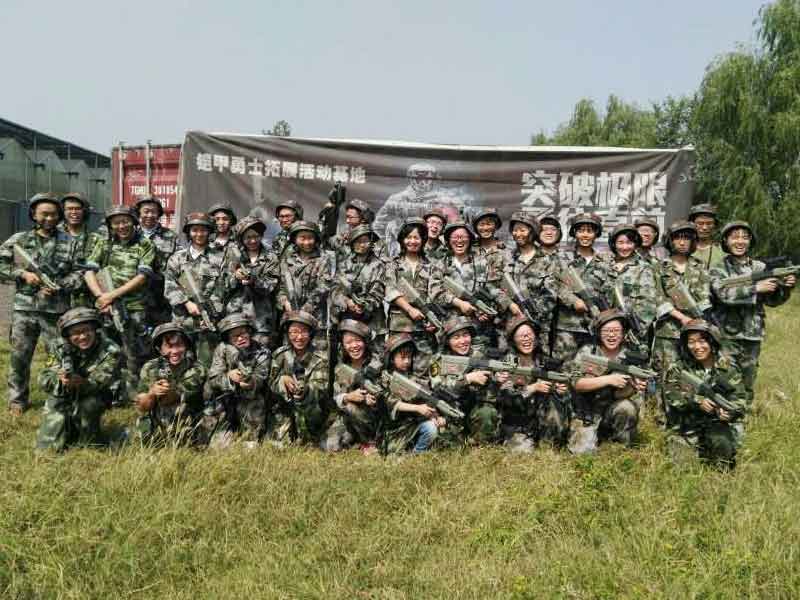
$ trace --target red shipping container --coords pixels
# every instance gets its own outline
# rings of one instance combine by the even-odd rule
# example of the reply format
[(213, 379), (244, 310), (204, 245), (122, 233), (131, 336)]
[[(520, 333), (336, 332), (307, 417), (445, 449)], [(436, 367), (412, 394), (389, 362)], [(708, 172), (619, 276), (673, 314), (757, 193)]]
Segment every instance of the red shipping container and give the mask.
[(178, 190), (178, 180), (181, 151), (181, 144), (167, 144), (163, 145), (125, 146), (112, 148), (112, 177), (113, 181), (112, 202), (115, 206), (121, 204), (132, 206), (140, 196), (152, 195), (162, 199), (165, 211), (164, 222), (165, 226), (172, 226), (174, 222), (174, 215)]

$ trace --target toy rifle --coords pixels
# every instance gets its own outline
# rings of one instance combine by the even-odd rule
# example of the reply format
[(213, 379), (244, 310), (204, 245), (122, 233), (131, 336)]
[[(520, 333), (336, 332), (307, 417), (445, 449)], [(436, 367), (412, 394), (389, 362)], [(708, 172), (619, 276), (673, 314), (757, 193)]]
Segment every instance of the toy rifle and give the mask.
[(513, 363), (496, 360), (462, 356), (444, 355), (440, 360), (441, 373), (445, 375), (463, 375), (469, 371), (484, 370), (494, 373), (505, 372), (531, 380), (541, 379), (553, 382), (568, 384), (570, 379), (566, 374), (533, 366), (520, 366)]
[(33, 273), (38, 276), (41, 282), (42, 286), (56, 292), (61, 291), (61, 286), (56, 283), (35, 260), (27, 251), (18, 244), (13, 244), (13, 250), (16, 261), (24, 270)]
[(596, 317), (599, 312), (610, 309), (608, 302), (601, 296), (595, 294), (591, 294), (582, 279), (580, 275), (574, 267), (568, 266), (563, 275), (563, 282), (573, 294), (583, 301), (588, 308), (592, 317)]
[(720, 381), (712, 385), (702, 379), (698, 376), (688, 371), (680, 370), (679, 375), (682, 382), (687, 384), (694, 388), (696, 393), (707, 398), (718, 408), (730, 413), (734, 419), (740, 418), (743, 414), (743, 410), (729, 401), (724, 394), (730, 394), (734, 389), (727, 381)]
[[(460, 410), (456, 408), (440, 396), (446, 394), (440, 390), (435, 392), (396, 371), (391, 374), (389, 385), (390, 392), (404, 401), (411, 401), (416, 400), (420, 401), (434, 409), (442, 416), (453, 419), (460, 419), (464, 418), (464, 413)], [(451, 397), (451, 401), (456, 400)]]
[(719, 287), (724, 289), (727, 288), (753, 284), (766, 279), (777, 278), (779, 279), (800, 273), (800, 265), (788, 265), (790, 266), (769, 269), (745, 275), (728, 277), (719, 281)]
[(283, 275), (284, 283), (286, 287), (288, 300), (291, 307), (292, 311), (296, 311), (300, 309), (301, 304), (298, 295), (297, 288), (295, 284), (294, 279), (288, 270), (284, 270)]
[(628, 359), (621, 361), (611, 359), (598, 355), (580, 355), (578, 358), (582, 365), (602, 373), (614, 372), (624, 374), (643, 381), (656, 379), (657, 372), (630, 363), (635, 362)]
[(338, 181), (331, 190), (328, 195), (329, 204), (324, 207), (320, 212), (318, 219), (321, 225), (322, 241), (327, 240), (336, 235), (341, 207), (345, 204), (346, 198), (346, 188)]
[(430, 302), (425, 302), (419, 292), (415, 289), (410, 281), (403, 277), (398, 277), (398, 289), (410, 304), (423, 312), (428, 323), (441, 331), (443, 327), (442, 319), (445, 315), (440, 307)]
[(200, 317), (202, 325), (208, 330), (215, 333), (217, 330), (212, 317), (216, 312), (211, 302), (204, 297), (201, 287), (195, 276), (194, 272), (190, 268), (186, 268), (181, 275), (184, 284), (184, 289), (187, 291), (190, 298), (200, 309)]
[(524, 296), (521, 289), (516, 282), (511, 274), (506, 271), (503, 276), (504, 285), (514, 301), (520, 308), (523, 312), (524, 316), (533, 323), (538, 322), (534, 319), (534, 315), (537, 312), (530, 298)]
[(669, 289), (669, 296), (676, 308), (682, 312), (695, 319), (705, 319), (707, 311), (711, 309), (710, 303), (702, 306), (697, 303), (687, 286), (682, 281), (678, 281)]
[(477, 289), (474, 293), (470, 293), (461, 283), (450, 277), (445, 277), (443, 281), (445, 288), (456, 297), (470, 303), (479, 311), (491, 317), (496, 317), (498, 313), (488, 304), (493, 302), (493, 298), (481, 287)]
[(377, 398), (383, 395), (383, 389), (368, 378), (372, 374), (369, 368), (366, 372), (360, 371), (347, 364), (341, 363), (336, 367), (336, 376), (344, 388), (351, 390), (363, 389), (369, 394)]
[(629, 310), (625, 301), (621, 284), (613, 287), (614, 299), (618, 309), (623, 312), (629, 324), (632, 335), (629, 339), (636, 348), (638, 353), (644, 355), (648, 355), (647, 348), (647, 338), (648, 334), (647, 329), (634, 311)]

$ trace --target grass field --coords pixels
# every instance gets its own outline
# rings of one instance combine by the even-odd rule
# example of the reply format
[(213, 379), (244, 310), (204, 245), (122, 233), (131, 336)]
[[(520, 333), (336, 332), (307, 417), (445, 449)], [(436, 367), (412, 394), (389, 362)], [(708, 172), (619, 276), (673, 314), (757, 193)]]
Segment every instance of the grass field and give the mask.
[[(118, 452), (77, 449), (63, 455), (35, 454), (32, 449), (39, 410), (32, 410), (18, 421), (0, 413), (0, 598), (160, 597), (169, 598), (271, 597), (382, 598), (451, 597), (480, 598), (685, 598), (800, 597), (800, 451), (796, 442), (800, 425), (800, 376), (796, 351), (800, 333), (800, 302), (795, 298), (790, 305), (769, 312), (769, 338), (762, 362), (755, 409), (736, 472), (725, 474), (698, 464), (677, 468), (665, 460), (663, 435), (648, 422), (634, 451), (606, 445), (594, 458), (576, 458), (544, 449), (529, 457), (509, 456), (498, 448), (393, 460), (347, 453), (331, 457), (307, 450), (235, 449), (224, 453), (128, 448)], [(130, 411), (115, 411), (105, 421), (118, 430), (134, 417)], [(4, 378), (8, 351), (4, 345), (0, 357)]]

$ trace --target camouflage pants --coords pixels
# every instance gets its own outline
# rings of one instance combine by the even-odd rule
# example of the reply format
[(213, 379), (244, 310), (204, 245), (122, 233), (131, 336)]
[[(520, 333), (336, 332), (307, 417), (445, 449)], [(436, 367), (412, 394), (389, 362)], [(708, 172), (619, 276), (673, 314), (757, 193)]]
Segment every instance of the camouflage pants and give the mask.
[(55, 325), (59, 315), (52, 313), (43, 313), (30, 311), (13, 311), (12, 316), (10, 334), (10, 361), (8, 375), (8, 406), (18, 406), (25, 410), (29, 403), (29, 388), (30, 370), (37, 342), (41, 335), (49, 355), (54, 344), (61, 340)]
[(573, 419), (570, 425), (570, 433), (568, 443), (568, 449), (573, 454), (585, 454), (595, 452), (600, 442), (606, 439), (630, 446), (638, 431), (639, 409), (642, 401), (639, 393), (629, 398), (614, 401), (605, 407), (594, 413)]
[(558, 447), (564, 446), (568, 436), (572, 411), (570, 397), (553, 393), (549, 393), (538, 399), (536, 405), (536, 434), (537, 442), (546, 441)]
[(317, 402), (302, 402), (293, 402), (268, 411), (266, 430), (266, 438), (279, 447), (293, 443), (308, 444), (318, 444), (323, 434), (332, 423), (327, 414)]
[(222, 413), (203, 417), (203, 429), (210, 446), (214, 448), (225, 448), (237, 437), (245, 441), (260, 441), (263, 434), (266, 422), (266, 405), (263, 397), (249, 398), (242, 398), (230, 396), (221, 407)]
[(658, 413), (658, 419), (663, 420), (662, 425), (666, 420), (667, 405), (663, 395), (665, 377), (668, 369), (678, 361), (679, 357), (679, 339), (656, 337), (654, 341), (651, 362), (651, 369), (659, 374), (657, 383), (658, 389), (655, 395)]
[(321, 449), (330, 452), (335, 452), (348, 448), (357, 443), (376, 443), (379, 420), (377, 410), (373, 408), (346, 403), (344, 408), (327, 428), (320, 442)]
[(63, 450), (70, 444), (75, 442), (88, 443), (97, 443), (99, 438), (101, 417), (107, 406), (105, 398), (91, 397), (65, 398), (50, 396), (46, 401), (42, 415), (42, 420), (37, 433), (36, 449), (49, 449), (57, 451)]
[(751, 408), (754, 398), (754, 391), (759, 362), (761, 347), (761, 341), (735, 340), (725, 339), (723, 342), (723, 350), (727, 352), (736, 361), (742, 372), (743, 383), (747, 392), (747, 406)]
[(479, 403), (472, 408), (468, 415), (469, 431), (468, 441), (472, 444), (479, 445), (491, 444), (497, 442), (499, 437), (500, 417), (499, 413), (495, 405), (488, 403)]
[(552, 354), (552, 358), (563, 363), (572, 359), (575, 355), (581, 346), (591, 343), (593, 338), (591, 334), (561, 330), (557, 330), (555, 336)]
[(671, 459), (677, 463), (685, 462), (699, 456), (700, 458), (718, 466), (734, 467), (737, 452), (743, 443), (744, 433), (743, 423), (730, 423), (716, 422), (704, 425), (699, 428), (678, 428), (671, 430), (667, 440), (668, 451)]

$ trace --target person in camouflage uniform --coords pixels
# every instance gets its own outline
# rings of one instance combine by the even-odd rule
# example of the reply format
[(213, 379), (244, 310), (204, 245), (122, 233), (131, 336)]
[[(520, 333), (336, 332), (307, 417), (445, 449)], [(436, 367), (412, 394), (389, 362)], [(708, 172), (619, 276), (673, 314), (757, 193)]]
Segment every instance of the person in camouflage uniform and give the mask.
[(722, 261), (725, 255), (719, 243), (715, 238), (716, 229), (718, 225), (717, 216), (717, 209), (711, 204), (704, 203), (691, 206), (689, 213), (688, 220), (696, 225), (698, 233), (698, 241), (694, 254), (696, 258), (700, 259), (705, 268), (708, 270)]
[(726, 254), (725, 258), (710, 269), (711, 288), (714, 300), (714, 320), (718, 323), (723, 335), (723, 349), (733, 356), (742, 371), (747, 397), (748, 408), (752, 403), (761, 347), (765, 332), (765, 306), (775, 307), (784, 303), (790, 298), (791, 290), (796, 284), (796, 277), (792, 275), (779, 279), (773, 278), (743, 285), (723, 286), (725, 278), (754, 274), (765, 269), (765, 264), (749, 257), (750, 248), (755, 245), (755, 235), (749, 224), (743, 221), (734, 221), (725, 225), (721, 232), (722, 249)]
[[(744, 431), (742, 420), (748, 408), (747, 394), (741, 372), (733, 359), (721, 352), (719, 335), (715, 328), (703, 320), (691, 320), (682, 327), (680, 338), (681, 358), (669, 368), (665, 377), (664, 396), (667, 409), (668, 447), (673, 461), (683, 461), (688, 455), (700, 457), (718, 466), (733, 468), (735, 464), (736, 454), (743, 441)], [(724, 396), (735, 412), (726, 411), (681, 378), (681, 371), (686, 371), (694, 375), (716, 392)]]
[[(373, 333), (365, 323), (346, 318), (339, 325), (339, 338), (341, 342), (341, 358), (334, 371), (333, 398), (335, 417), (333, 421), (327, 428), (320, 445), (324, 451), (334, 452), (349, 448), (359, 443), (362, 453), (368, 454), (376, 451), (376, 445), (381, 416), (382, 394), (375, 394), (380, 384), (381, 365), (378, 356), (370, 351)], [(364, 381), (347, 381), (345, 370), (357, 370)]]
[(162, 200), (154, 196), (142, 196), (137, 199), (135, 206), (138, 215), (141, 235), (155, 246), (156, 256), (153, 266), (153, 275), (145, 289), (146, 321), (149, 327), (154, 327), (162, 323), (170, 321), (172, 317), (170, 304), (164, 296), (164, 273), (168, 259), (181, 247), (177, 234), (172, 230), (162, 226), (160, 220), (164, 213)]
[(380, 352), (386, 337), (386, 321), (383, 303), (385, 294), (386, 263), (377, 257), (373, 249), (377, 236), (368, 225), (361, 225), (350, 231), (350, 244), (353, 251), (338, 265), (332, 293), (332, 315), (334, 323), (339, 323), (346, 318), (366, 323), (373, 334), (372, 346), (375, 353)]
[(573, 402), (574, 417), (570, 425), (568, 448), (572, 454), (582, 454), (595, 452), (600, 442), (607, 439), (630, 446), (635, 439), (638, 427), (640, 407), (643, 403), (642, 393), (647, 389), (647, 382), (638, 380), (624, 374), (613, 372), (609, 373), (599, 372), (582, 362), (582, 356), (597, 355), (625, 363), (629, 349), (624, 343), (627, 324), (626, 315), (615, 308), (600, 313), (593, 323), (594, 330), (598, 332), (595, 342), (581, 347), (573, 360), (566, 365), (565, 371), (570, 377), (572, 387), (575, 391)]
[(291, 250), (292, 246), (289, 234), (292, 224), (303, 219), (303, 209), (301, 205), (294, 200), (287, 200), (278, 204), (275, 209), (275, 217), (281, 229), (272, 241), (272, 250), (277, 256), (279, 260), (283, 258), (285, 252)]
[(135, 428), (141, 443), (157, 445), (169, 443), (178, 444), (194, 444), (200, 439), (198, 422), (203, 406), (203, 390), (207, 374), (207, 369), (193, 358), (191, 338), (180, 324), (171, 322), (158, 325), (152, 333), (153, 349), (160, 356), (145, 363), (140, 373), (135, 401), (138, 416)]
[(657, 272), (663, 260), (668, 259), (668, 253), (666, 249), (658, 244), (660, 233), (660, 228), (658, 222), (654, 219), (644, 216), (636, 218), (634, 222), (634, 226), (639, 234), (642, 241), (641, 246), (636, 250)]
[(318, 323), (314, 316), (304, 311), (295, 311), (284, 314), (283, 325), (286, 329), (288, 344), (274, 352), (270, 376), (270, 387), (274, 403), (268, 417), (266, 437), (274, 444), (280, 446), (294, 442), (318, 445), (322, 434), (330, 424), (329, 420), (330, 400), (328, 396), (328, 378), (329, 366), (326, 353), (313, 350), (312, 339), (318, 329)]
[[(356, 198), (345, 202), (345, 222), (347, 227), (346, 231), (338, 234), (327, 240), (328, 249), (334, 252), (338, 271), (339, 267), (352, 252), (352, 233), (354, 229), (362, 225), (371, 226), (375, 219), (375, 214), (368, 204), (362, 200)], [(382, 259), (387, 259), (389, 255), (386, 244), (377, 237), (372, 251)]]
[[(86, 285), (96, 299), (94, 304), (106, 317), (108, 334), (120, 344), (125, 355), (128, 372), (132, 374), (138, 373), (143, 363), (150, 355), (150, 349), (142, 341), (149, 336), (145, 310), (146, 286), (153, 275), (153, 268), (156, 258), (155, 246), (137, 231), (138, 218), (130, 207), (118, 206), (107, 210), (105, 221), (109, 235), (96, 243), (86, 263), (88, 270), (85, 274)], [(123, 304), (127, 320), (122, 325), (123, 331), (116, 330), (111, 318), (115, 303)], [(104, 289), (97, 275), (100, 270), (108, 271), (114, 289)]]
[(451, 398), (458, 398), (458, 408), (466, 415), (461, 423), (451, 420), (447, 422), (445, 428), (441, 429), (437, 444), (451, 447), (463, 445), (465, 438), (468, 443), (478, 445), (495, 443), (499, 438), (500, 415), (496, 406), (497, 386), (491, 371), (470, 369), (463, 373), (449, 372), (442, 364), (443, 357), (448, 354), (461, 357), (484, 358), (484, 354), (471, 343), (476, 333), (475, 323), (466, 317), (454, 317), (445, 323), (443, 333), (445, 337), (445, 350), (432, 358), (430, 370), (432, 390), (440, 392)]
[[(216, 330), (216, 325), (223, 316), (224, 300), (227, 294), (225, 273), (230, 269), (223, 261), (223, 254), (210, 247), (209, 238), (215, 226), (206, 213), (189, 213), (183, 226), (183, 231), (189, 242), (188, 247), (176, 251), (169, 259), (164, 273), (165, 279), (165, 297), (172, 307), (173, 321), (182, 325), (192, 339), (197, 358), (206, 368), (210, 365), (215, 347), (219, 340)], [(185, 274), (190, 269), (199, 288), (203, 303), (192, 292)], [(206, 317), (211, 323), (205, 323)]]
[[(447, 253), (447, 245), (441, 240), (441, 235), (448, 222), (448, 218), (446, 213), (442, 209), (434, 207), (425, 212), (422, 217), (425, 223), (427, 230), (427, 237), (424, 249), (425, 254), (430, 261), (440, 261), (446, 257)], [(398, 233), (398, 242), (400, 237)]]
[(495, 208), (484, 208), (477, 212), (472, 219), (472, 228), (477, 234), (476, 246), (482, 252), (486, 254), (499, 253), (504, 267), (508, 252), (505, 243), (495, 237), (497, 232), (502, 226), (502, 221)]
[[(591, 330), (591, 321), (600, 311), (608, 306), (602, 291), (612, 262), (607, 254), (598, 253), (593, 245), (602, 232), (602, 222), (599, 216), (593, 213), (580, 213), (570, 220), (569, 236), (574, 239), (574, 248), (572, 254), (563, 258), (563, 270), (559, 275), (557, 316), (552, 355), (553, 359), (563, 363), (572, 359), (578, 348), (592, 342), (594, 336)], [(575, 273), (585, 287), (589, 298), (595, 299), (595, 304), (589, 304), (577, 296), (577, 291), (569, 277), (564, 275), (569, 271)]]
[(510, 308), (512, 304), (506, 293), (501, 286), (503, 271), (503, 264), (500, 253), (485, 254), (472, 249), (477, 237), (464, 221), (454, 221), (445, 228), (444, 237), (449, 250), (447, 257), (440, 263), (443, 277), (452, 279), (462, 286), (470, 294), (483, 296), (487, 307), (497, 314), (491, 315), (478, 309), (473, 303), (458, 297), (444, 286), (433, 300), (448, 312), (449, 317), (463, 316), (472, 320), (475, 330), (473, 344), (480, 349), (498, 346), (497, 330), (494, 325), (496, 316)]
[(209, 245), (215, 250), (225, 254), (228, 249), (236, 246), (236, 242), (234, 229), (238, 221), (236, 214), (229, 205), (222, 203), (218, 203), (213, 205), (208, 209), (207, 213), (214, 222), (215, 226), (214, 231), (211, 235)]
[(389, 381), (393, 372), (397, 372), (426, 387), (430, 386), (428, 378), (419, 375), (413, 363), (417, 355), (414, 340), (411, 336), (405, 333), (391, 334), (387, 340), (385, 350), (386, 363), (382, 378), (382, 387), (386, 390), (385, 401), (387, 415), (381, 448), (385, 454), (396, 454), (410, 450), (415, 454), (428, 451), (437, 439), (440, 428), (446, 429), (448, 425), (446, 419), (433, 408), (418, 400), (398, 396), (389, 389)]
[(118, 371), (121, 355), (119, 347), (103, 335), (100, 328), (100, 315), (93, 309), (81, 307), (68, 310), (57, 322), (64, 343), (53, 345), (54, 353), (49, 356), (44, 368), (39, 374), (39, 385), (47, 395), (36, 442), (37, 449), (63, 450), (70, 444), (77, 442), (93, 444), (99, 443), (102, 415), (110, 404), (111, 398), (108, 390)]
[[(58, 230), (57, 225), (64, 216), (58, 198), (48, 192), (33, 196), (29, 204), (28, 216), (36, 224), (32, 230), (16, 233), (0, 246), (0, 279), (16, 285), (11, 318), (10, 335), (11, 352), (8, 373), (8, 405), (12, 415), (19, 416), (28, 408), (30, 368), (38, 339), (41, 334), (49, 354), (54, 352), (53, 345), (59, 337), (56, 328), (57, 319), (69, 308), (70, 295), (82, 285), (82, 273), (75, 270), (75, 245), (64, 232)], [(33, 271), (31, 265), (23, 266), (23, 258), (13, 247), (17, 246), (33, 260), (42, 271), (38, 274)], [(44, 280), (52, 280), (56, 287), (47, 286)]]
[(389, 306), (389, 318), (388, 329), (391, 334), (406, 333), (413, 337), (417, 354), (414, 366), (417, 373), (425, 376), (428, 372), (430, 358), (438, 348), (436, 325), (429, 322), (422, 309), (413, 305), (400, 288), (402, 280), (406, 280), (418, 293), (422, 302), (427, 304), (440, 322), (444, 319), (445, 313), (440, 306), (432, 301), (440, 292), (442, 275), (440, 266), (428, 258), (426, 249), (428, 230), (423, 219), (412, 217), (405, 220), (398, 234), (398, 243), (400, 247), (400, 254), (389, 263), (386, 273), (386, 301)]
[(208, 376), (205, 393), (206, 401), (203, 420), (203, 427), (210, 441), (211, 448), (224, 448), (229, 446), (238, 434), (247, 443), (259, 442), (265, 430), (271, 359), (270, 350), (255, 339), (253, 322), (246, 314), (229, 314), (220, 321), (218, 328), (222, 340), (215, 350)]
[[(57, 226), (73, 241), (75, 248), (75, 263), (84, 265), (94, 245), (102, 237), (95, 233), (89, 231), (88, 223), (91, 212), (91, 206), (81, 193), (72, 192), (61, 196), (61, 203), (64, 220)], [(71, 294), (70, 307), (94, 307), (94, 299), (82, 280), (81, 286)]]
[[(540, 379), (533, 381), (521, 376), (498, 374), (496, 378), (499, 384), (497, 403), (501, 416), (500, 432), (504, 444), (510, 451), (523, 453), (532, 452), (537, 442), (544, 440), (558, 447), (565, 445), (571, 418), (571, 402), (568, 385)], [(506, 333), (511, 349), (503, 360), (516, 366), (527, 367), (547, 368), (538, 351), (538, 337), (535, 324), (522, 315), (509, 320)]]
[(253, 338), (262, 345), (272, 348), (280, 344), (274, 295), (278, 286), (280, 271), (277, 255), (263, 247), (262, 241), (266, 226), (259, 218), (247, 216), (237, 224), (235, 233), (238, 244), (231, 250), (230, 261), (232, 271), (228, 276), (226, 308), (226, 314), (244, 313), (253, 321), (254, 329)]

